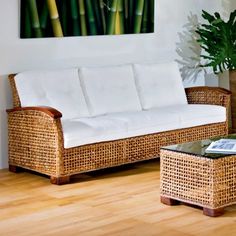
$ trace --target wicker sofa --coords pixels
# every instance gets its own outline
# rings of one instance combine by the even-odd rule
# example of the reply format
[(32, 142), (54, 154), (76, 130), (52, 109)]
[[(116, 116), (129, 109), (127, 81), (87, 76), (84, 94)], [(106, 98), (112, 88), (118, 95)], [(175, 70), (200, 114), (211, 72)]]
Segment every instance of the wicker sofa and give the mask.
[(9, 76), (13, 97), (13, 109), (7, 110), (8, 116), (9, 150), (9, 171), (16, 172), (21, 169), (29, 169), (50, 176), (52, 184), (68, 184), (72, 175), (99, 169), (121, 165), (149, 159), (158, 158), (161, 145), (162, 146), (228, 134), (228, 110), (230, 102), (230, 92), (222, 88), (197, 87), (184, 89), (177, 65), (172, 63), (130, 65), (103, 67), (62, 69), (46, 71), (29, 71)]

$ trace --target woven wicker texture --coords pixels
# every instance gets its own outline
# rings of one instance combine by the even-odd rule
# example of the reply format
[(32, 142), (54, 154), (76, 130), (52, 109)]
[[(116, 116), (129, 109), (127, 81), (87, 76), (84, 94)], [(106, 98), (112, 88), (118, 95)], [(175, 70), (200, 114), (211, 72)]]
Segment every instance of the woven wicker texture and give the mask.
[(13, 101), (13, 105), (14, 109), (16, 107), (21, 107), (21, 104), (18, 92), (17, 91), (15, 80), (15, 77), (14, 79), (15, 75), (14, 74), (10, 74), (12, 75), (8, 75), (10, 76), (8, 77), (12, 91)]
[(191, 104), (204, 104), (221, 105), (227, 107), (228, 107), (229, 103), (228, 96), (224, 96), (226, 95), (230, 95), (231, 93), (228, 91), (222, 88), (204, 87), (194, 87), (190, 88), (187, 88), (185, 89), (188, 101)]
[[(149, 159), (158, 157), (161, 146), (209, 138), (214, 136), (225, 135), (228, 133), (228, 124), (227, 122), (208, 125), (147, 135), (109, 142), (105, 142), (77, 147), (68, 149), (64, 149), (63, 143), (63, 134), (60, 119), (54, 119), (42, 111), (32, 110), (8, 111), (9, 135), (9, 164), (22, 167), (52, 176), (59, 177), (110, 167)], [(186, 90), (188, 98), (190, 103), (194, 103), (199, 101), (203, 102), (204, 97), (207, 97), (206, 104), (216, 104), (228, 107), (230, 102), (230, 95), (224, 90), (216, 89), (208, 89), (204, 88), (190, 89)], [(13, 95), (14, 107), (20, 107), (20, 102), (14, 79), (14, 75), (9, 76)], [(212, 92), (212, 98), (207, 96), (209, 90)]]
[(215, 209), (236, 203), (236, 170), (235, 166), (236, 162), (236, 156), (225, 157), (218, 159), (212, 159), (166, 150), (161, 150), (161, 196), (162, 196), (178, 200), (208, 208)]
[(194, 127), (195, 128), (177, 130), (142, 136), (110, 142), (106, 142), (67, 149), (64, 152), (64, 173), (61, 174), (65, 175), (98, 169), (130, 163), (159, 157), (160, 151), (160, 147), (173, 144), (198, 140), (221, 135), (226, 135), (226, 130), (225, 123), (219, 123), (217, 124)]
[(59, 119), (53, 119), (48, 115), (42, 112), (36, 111), (18, 111), (9, 113), (8, 119), (9, 153), (9, 164), (19, 166), (46, 174), (51, 175), (58, 175), (63, 170), (59, 170), (59, 167), (62, 166), (59, 162), (62, 158), (63, 150), (63, 136), (61, 130), (61, 124)]

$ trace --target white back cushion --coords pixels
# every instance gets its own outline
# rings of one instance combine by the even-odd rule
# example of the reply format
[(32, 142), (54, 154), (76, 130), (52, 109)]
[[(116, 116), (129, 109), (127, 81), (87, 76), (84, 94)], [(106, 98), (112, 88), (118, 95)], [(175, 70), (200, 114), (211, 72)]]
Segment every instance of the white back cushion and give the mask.
[(143, 109), (148, 109), (166, 106), (174, 105), (187, 104), (186, 96), (177, 64), (174, 62), (169, 63), (149, 64), (135, 64), (134, 67), (135, 77), (137, 88), (142, 106)]
[(17, 74), (15, 78), (17, 88), (21, 103), (21, 106), (49, 106), (59, 110), (62, 114), (63, 119), (77, 118), (87, 116), (89, 116), (88, 108), (87, 107), (81, 87), (79, 78), (78, 77), (78, 69), (59, 69), (61, 70), (35, 71), (29, 71)]
[(116, 66), (93, 68), (80, 68), (80, 77), (82, 86), (85, 96), (86, 101), (90, 112), (93, 116), (111, 113), (117, 112), (128, 111), (136, 111), (141, 110), (141, 106), (136, 89), (135, 84), (132, 66), (130, 65), (124, 65), (120, 66)]

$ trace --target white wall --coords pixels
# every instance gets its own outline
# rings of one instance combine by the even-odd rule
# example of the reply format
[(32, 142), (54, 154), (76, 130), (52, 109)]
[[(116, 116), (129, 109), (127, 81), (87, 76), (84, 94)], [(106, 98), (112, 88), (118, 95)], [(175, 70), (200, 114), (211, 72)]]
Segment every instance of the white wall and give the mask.
[[(5, 109), (12, 107), (11, 95), (6, 75), (10, 73), (14, 73), (26, 70), (40, 68), (52, 68), (77, 66), (86, 65), (97, 65), (127, 63), (129, 62), (168, 61), (173, 60), (177, 58), (176, 49), (176, 44), (179, 40), (178, 32), (182, 32), (186, 23), (190, 11), (194, 14), (200, 15), (202, 9), (213, 12), (222, 10), (222, 0), (179, 0), (175, 1), (171, 0), (156, 0), (156, 21), (154, 34), (138, 35), (106, 36), (80, 37), (37, 39), (19, 39), (19, 1), (15, 0), (0, 0), (0, 99), (0, 168), (7, 167), (7, 126)], [(197, 85), (205, 84), (203, 79), (198, 79)], [(225, 7), (231, 0), (223, 0)], [(193, 84), (186, 83), (187, 87)]]

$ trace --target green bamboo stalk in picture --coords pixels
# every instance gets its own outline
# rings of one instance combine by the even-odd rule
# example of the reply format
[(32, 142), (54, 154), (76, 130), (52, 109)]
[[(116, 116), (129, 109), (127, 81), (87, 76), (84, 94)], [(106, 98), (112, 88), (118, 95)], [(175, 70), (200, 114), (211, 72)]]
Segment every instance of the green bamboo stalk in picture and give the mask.
[(60, 21), (57, 7), (56, 2), (55, 0), (47, 0), (48, 7), (51, 20), (53, 31), (55, 37), (63, 37), (63, 34)]
[(149, 6), (149, 2), (150, 1), (146, 0), (144, 4), (144, 7), (143, 16), (141, 30), (142, 33), (147, 33), (149, 29), (148, 28), (150, 24), (149, 23), (149, 18), (148, 14)]
[(103, 31), (105, 34), (106, 30), (106, 21), (104, 7), (104, 1), (103, 0), (99, 0), (99, 4), (101, 15), (102, 21)]
[(62, 29), (63, 33), (64, 36), (68, 36), (69, 35), (68, 30), (68, 6), (67, 4), (68, 2), (64, 0), (62, 0), (60, 1), (61, 11), (61, 17), (60, 15)]
[(134, 25), (134, 31), (132, 32), (136, 33), (140, 33), (141, 31), (141, 27), (143, 14), (144, 6), (144, 0), (137, 0), (135, 12)]
[(103, 29), (101, 15), (100, 11), (99, 2), (97, 0), (93, 0), (93, 6), (95, 18), (95, 22), (97, 27), (97, 34), (101, 35), (104, 34)]
[(39, 18), (38, 11), (37, 7), (36, 0), (28, 0), (28, 5), (30, 10), (31, 20), (32, 27), (34, 32), (34, 36), (37, 38), (42, 37), (42, 31), (41, 31)]
[(133, 33), (134, 16), (134, 2), (136, 1), (133, 1), (129, 0), (129, 4), (128, 9), (129, 15), (128, 13), (129, 24), (128, 33)]
[(79, 21), (78, 17), (79, 19), (79, 14), (78, 9), (77, 0), (70, 0), (71, 13), (72, 21), (72, 26), (73, 36), (79, 36), (80, 34), (80, 30)]
[(118, 0), (117, 5), (116, 23), (116, 34), (123, 34), (125, 33), (124, 20), (124, 1), (122, 0)]
[(108, 11), (109, 9), (108, 20), (107, 25), (107, 29), (106, 33), (109, 35), (110, 35), (114, 34), (115, 30), (115, 24), (116, 18), (117, 6), (118, 0), (111, 0), (111, 6), (110, 4)]
[(125, 24), (124, 22), (125, 26), (125, 33), (128, 33), (129, 25), (129, 0), (124, 0), (124, 18)]
[(80, 0), (78, 1), (79, 3), (79, 7), (80, 21), (81, 31), (81, 35), (86, 36), (87, 34), (87, 27), (86, 23), (85, 10), (84, 0)]
[(23, 23), (21, 29), (21, 37), (24, 38), (31, 38), (32, 36), (32, 31), (31, 24), (30, 13), (28, 5), (27, 0), (22, 0), (21, 3), (21, 13), (22, 11), (21, 18), (21, 22)]
[(25, 30), (24, 34), (26, 38), (31, 38), (32, 36), (31, 20), (30, 19), (30, 11), (28, 6), (26, 3), (25, 16)]
[(90, 35), (95, 35), (97, 34), (97, 30), (96, 26), (95, 19), (94, 11), (92, 6), (93, 6), (92, 4), (92, 0), (86, 0), (85, 3), (87, 12), (89, 27), (89, 31)]
[(155, 16), (155, 6), (154, 1), (156, 0), (150, 0), (150, 32), (154, 32), (154, 21), (155, 19), (154, 20)]
[(46, 1), (45, 1), (43, 5), (43, 7), (40, 17), (40, 24), (43, 36), (44, 34), (45, 36), (46, 26), (47, 28), (48, 17), (49, 13), (48, 15), (48, 9)]
[(104, 10), (106, 18), (106, 22), (107, 21), (109, 12), (110, 1), (112, 0), (103, 0)]

